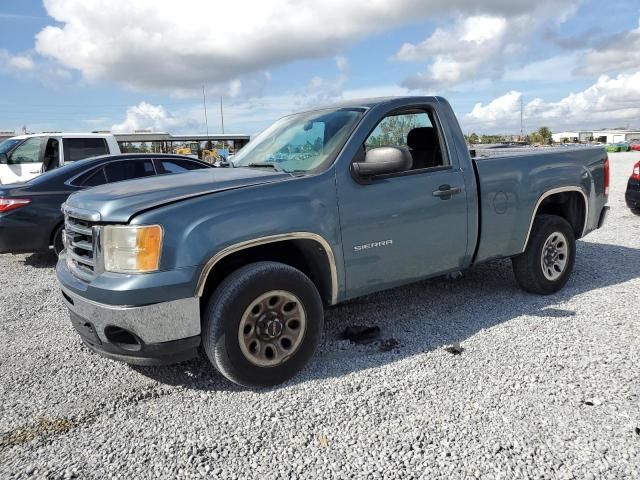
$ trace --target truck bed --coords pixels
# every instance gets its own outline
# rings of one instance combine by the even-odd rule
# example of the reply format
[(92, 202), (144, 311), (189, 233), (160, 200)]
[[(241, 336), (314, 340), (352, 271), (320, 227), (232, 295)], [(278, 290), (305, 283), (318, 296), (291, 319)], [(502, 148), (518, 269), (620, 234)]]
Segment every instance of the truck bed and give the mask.
[(579, 237), (598, 227), (600, 209), (597, 205), (604, 205), (604, 160), (607, 154), (602, 147), (534, 147), (516, 148), (477, 150), (473, 163), (476, 170), (480, 201), (479, 214), (480, 235), (475, 258), (475, 263), (491, 259), (516, 255), (524, 250), (537, 203), (546, 193), (554, 191), (581, 191), (587, 201), (586, 225)]

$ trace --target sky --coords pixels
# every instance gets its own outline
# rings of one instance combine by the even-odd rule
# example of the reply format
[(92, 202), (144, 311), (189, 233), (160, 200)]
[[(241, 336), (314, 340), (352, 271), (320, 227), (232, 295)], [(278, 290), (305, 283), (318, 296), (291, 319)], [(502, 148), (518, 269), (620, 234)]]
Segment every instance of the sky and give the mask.
[(223, 107), (225, 132), (255, 134), (285, 114), (349, 99), (393, 95), (442, 95), (450, 101), (465, 132), (515, 134), (520, 132), (520, 113), (523, 106), (525, 133), (546, 125), (555, 131), (589, 128), (640, 127), (640, 3), (636, 0), (539, 0), (535, 2), (519, 0), (283, 0), (217, 0), (0, 0), (0, 131), (35, 131), (151, 130), (175, 133), (206, 133), (203, 88), (207, 98), (208, 132), (221, 133), (220, 103)]

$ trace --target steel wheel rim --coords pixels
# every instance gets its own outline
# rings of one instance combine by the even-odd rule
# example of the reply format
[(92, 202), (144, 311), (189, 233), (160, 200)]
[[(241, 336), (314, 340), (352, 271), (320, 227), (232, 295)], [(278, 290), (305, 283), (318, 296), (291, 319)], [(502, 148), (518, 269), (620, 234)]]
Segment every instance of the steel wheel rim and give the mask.
[(258, 367), (275, 367), (287, 361), (298, 349), (303, 340), (306, 329), (306, 313), (300, 299), (289, 291), (275, 290), (264, 293), (252, 301), (242, 315), (238, 331), (238, 339), (241, 351), (247, 360)]
[(568, 261), (569, 249), (566, 237), (561, 232), (553, 232), (546, 240), (542, 249), (541, 258), (541, 265), (543, 273), (546, 279), (552, 281), (556, 281), (565, 271)]

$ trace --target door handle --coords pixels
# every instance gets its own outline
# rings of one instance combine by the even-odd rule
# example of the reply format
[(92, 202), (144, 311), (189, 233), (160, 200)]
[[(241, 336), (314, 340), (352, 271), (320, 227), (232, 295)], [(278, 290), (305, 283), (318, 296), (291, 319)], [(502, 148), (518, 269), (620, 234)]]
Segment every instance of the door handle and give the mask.
[(441, 185), (438, 190), (435, 191), (431, 194), (435, 197), (440, 198), (444, 200), (449, 199), (453, 195), (461, 193), (463, 189), (460, 187), (452, 187), (449, 185)]

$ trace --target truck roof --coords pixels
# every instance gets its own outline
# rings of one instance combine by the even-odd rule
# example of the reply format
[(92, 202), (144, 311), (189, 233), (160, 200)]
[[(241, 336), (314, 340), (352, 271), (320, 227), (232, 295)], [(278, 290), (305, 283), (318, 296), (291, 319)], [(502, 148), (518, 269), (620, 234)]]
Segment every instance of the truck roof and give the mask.
[(28, 134), (18, 135), (10, 137), (10, 139), (16, 139), (21, 140), (29, 138), (38, 137), (51, 137), (74, 138), (104, 138), (113, 137), (113, 134), (81, 133), (50, 132), (52, 133), (44, 133)]
[(439, 101), (444, 101), (443, 97), (425, 96), (389, 96), (385, 97), (375, 97), (358, 99), (354, 99), (342, 101), (326, 106), (317, 108), (322, 110), (330, 108), (356, 108), (360, 107), (365, 108), (370, 108), (381, 104), (390, 103), (397, 103), (401, 105), (416, 103)]

